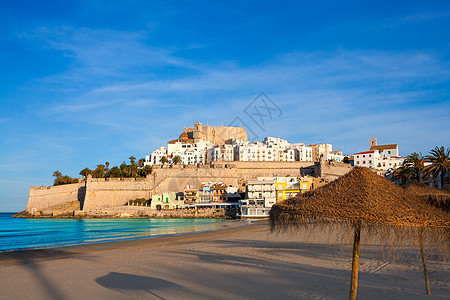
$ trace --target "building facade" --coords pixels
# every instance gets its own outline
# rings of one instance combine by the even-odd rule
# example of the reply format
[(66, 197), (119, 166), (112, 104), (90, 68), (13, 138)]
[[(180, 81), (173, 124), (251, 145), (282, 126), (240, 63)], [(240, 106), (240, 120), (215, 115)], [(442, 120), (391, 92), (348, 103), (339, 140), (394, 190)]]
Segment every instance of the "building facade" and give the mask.
[(184, 201), (183, 197), (179, 196), (174, 192), (163, 192), (165, 193), (153, 195), (151, 199), (151, 208), (159, 210), (164, 209), (176, 209), (184, 207)]
[(276, 179), (268, 177), (260, 177), (256, 179), (249, 179), (247, 186), (247, 192), (246, 199), (240, 200), (241, 210), (241, 217), (259, 217), (268, 216), (271, 207), (275, 204), (276, 200)]
[(399, 150), (397, 144), (382, 145), (377, 145), (377, 139), (370, 139), (370, 150), (362, 152), (355, 153), (353, 157), (354, 162), (354, 166), (366, 167), (375, 169), (385, 171), (393, 170), (397, 168), (403, 163), (404, 159), (403, 157), (399, 156)]

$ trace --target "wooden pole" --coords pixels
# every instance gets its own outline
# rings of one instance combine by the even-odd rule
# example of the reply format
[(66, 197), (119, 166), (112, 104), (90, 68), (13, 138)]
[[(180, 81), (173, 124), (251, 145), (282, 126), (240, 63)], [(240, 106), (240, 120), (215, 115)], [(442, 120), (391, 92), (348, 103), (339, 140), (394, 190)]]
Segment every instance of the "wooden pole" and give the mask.
[(427, 295), (431, 295), (430, 285), (427, 268), (426, 261), (426, 259), (424, 245), (423, 228), (419, 228), (419, 241), (421, 254), (423, 267), (424, 276), (425, 280), (426, 290)]
[(362, 222), (358, 221), (355, 223), (354, 236), (353, 254), (352, 263), (351, 286), (349, 300), (356, 300), (357, 298), (358, 275), (359, 269), (359, 263), (360, 241), (360, 237), (361, 223)]

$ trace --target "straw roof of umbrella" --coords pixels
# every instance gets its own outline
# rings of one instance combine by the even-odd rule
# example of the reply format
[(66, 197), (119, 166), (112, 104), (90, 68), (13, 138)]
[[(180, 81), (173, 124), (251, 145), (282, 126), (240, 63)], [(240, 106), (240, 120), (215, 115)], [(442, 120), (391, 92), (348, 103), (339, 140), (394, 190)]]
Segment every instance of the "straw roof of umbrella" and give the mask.
[(416, 182), (411, 182), (404, 187), (408, 192), (417, 196), (426, 201), (427, 203), (432, 205), (447, 212), (450, 212), (450, 193), (443, 189), (440, 190), (429, 186), (425, 184)]
[(272, 230), (280, 230), (312, 224), (341, 223), (352, 225), (354, 229), (354, 235), (350, 297), (352, 300), (357, 298), (357, 293), (361, 228), (363, 224), (369, 229), (368, 233), (380, 231), (389, 235), (393, 233), (397, 240), (411, 241), (413, 234), (418, 236), (421, 251), (427, 294), (431, 294), (425, 255), (424, 241), (428, 241), (440, 250), (441, 256), (445, 258), (449, 255), (450, 239), (450, 215), (441, 210), (430, 205), (416, 196), (388, 181), (367, 168), (355, 167), (352, 171), (323, 187), (276, 204), (272, 208), (270, 212), (270, 221)]
[(352, 223), (358, 221), (371, 225), (388, 225), (392, 226), (427, 227), (450, 229), (450, 216), (442, 211), (428, 205), (424, 201), (420, 201), (413, 195), (366, 168), (355, 167), (352, 171), (323, 187), (276, 204), (271, 210), (270, 217), (272, 229), (282, 229), (287, 227), (296, 226), (311, 220), (320, 221), (340, 220)]
[(412, 182), (410, 183), (409, 183), (405, 186), (406, 190), (412, 193), (420, 196), (421, 195), (431, 194), (440, 195), (446, 195), (450, 196), (450, 192), (448, 192), (445, 190), (441, 189), (437, 189), (428, 185), (421, 183), (416, 182)]

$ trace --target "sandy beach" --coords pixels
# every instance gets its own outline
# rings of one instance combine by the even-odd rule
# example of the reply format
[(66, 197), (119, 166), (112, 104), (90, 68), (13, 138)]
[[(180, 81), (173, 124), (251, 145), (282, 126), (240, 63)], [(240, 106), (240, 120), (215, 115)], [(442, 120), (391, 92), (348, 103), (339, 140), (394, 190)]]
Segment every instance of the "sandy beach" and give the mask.
[[(250, 225), (214, 231), (148, 239), (42, 250), (0, 253), (0, 299), (198, 299), (348, 299), (350, 280), (351, 252), (345, 247), (317, 238), (312, 242), (305, 242), (306, 232), (271, 234), (267, 221), (263, 220)], [(360, 299), (447, 299), (450, 294), (450, 265), (430, 257), (428, 261), (431, 282), (432, 296), (426, 296), (420, 260), (414, 248), (407, 249), (412, 255), (406, 255), (394, 261), (386, 260), (376, 246), (363, 245), (362, 249), (358, 295)]]

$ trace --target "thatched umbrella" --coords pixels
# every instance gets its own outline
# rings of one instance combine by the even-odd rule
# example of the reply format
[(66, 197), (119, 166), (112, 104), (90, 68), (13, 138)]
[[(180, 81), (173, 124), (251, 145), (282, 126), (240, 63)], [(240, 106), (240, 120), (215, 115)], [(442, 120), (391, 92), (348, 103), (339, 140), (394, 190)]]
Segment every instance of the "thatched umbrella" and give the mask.
[(352, 171), (323, 187), (276, 204), (272, 208), (270, 212), (271, 230), (279, 230), (306, 225), (311, 222), (320, 223), (337, 222), (341, 221), (354, 227), (354, 236), (352, 266), (352, 276), (350, 294), (350, 299), (356, 299), (358, 278), (361, 225), (372, 226), (377, 225), (377, 228), (384, 228), (401, 236), (405, 229), (419, 228), (420, 241), (423, 242), (423, 230), (432, 233), (431, 237), (439, 241), (439, 246), (445, 247), (443, 254), (448, 254), (450, 225), (450, 219), (448, 214), (421, 201), (403, 189), (398, 187), (366, 168), (355, 167)]
[(411, 182), (404, 187), (408, 192), (415, 195), (424, 200), (428, 203), (447, 212), (450, 212), (450, 193), (443, 189), (440, 190), (429, 186), (425, 184), (416, 182)]

